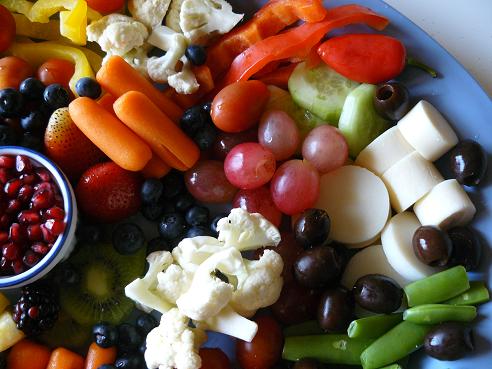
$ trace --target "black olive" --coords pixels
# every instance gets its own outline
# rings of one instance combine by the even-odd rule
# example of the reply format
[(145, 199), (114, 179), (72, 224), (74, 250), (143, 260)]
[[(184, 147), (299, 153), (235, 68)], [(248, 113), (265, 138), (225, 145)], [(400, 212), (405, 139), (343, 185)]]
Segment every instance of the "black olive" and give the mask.
[(386, 276), (378, 274), (369, 274), (358, 279), (354, 286), (353, 291), (355, 302), (363, 308), (372, 312), (388, 314), (397, 310), (401, 306), (403, 295), (403, 291), (399, 285), (392, 279)]
[(414, 252), (419, 260), (428, 265), (435, 267), (440, 267), (445, 266), (448, 262), (452, 252), (452, 244), (450, 238), (446, 233), (435, 227), (431, 226), (421, 226), (414, 233), (412, 241)]
[(487, 169), (487, 157), (483, 149), (480, 144), (472, 140), (463, 140), (451, 151), (450, 158), (450, 167), (458, 182), (464, 185), (471, 186), (475, 186), (479, 184), (484, 177)]
[(452, 266), (461, 265), (465, 267), (467, 271), (472, 271), (477, 269), (480, 263), (481, 251), (481, 243), (476, 233), (471, 229), (467, 227), (457, 227), (447, 231), (453, 245), (453, 249), (451, 255), (448, 266)]
[(426, 335), (424, 343), (425, 350), (428, 355), (440, 360), (456, 360), (461, 358), (468, 352), (474, 350), (474, 342), (472, 332), (470, 328), (457, 323), (444, 323), (434, 328)]
[(410, 109), (410, 104), (409, 93), (406, 87), (402, 84), (398, 82), (390, 82), (379, 85), (377, 88), (373, 98), (374, 106), (379, 115), (387, 119), (394, 121), (400, 120)]
[(296, 278), (301, 284), (309, 288), (321, 288), (333, 283), (338, 280), (342, 272), (343, 260), (341, 256), (334, 248), (327, 246), (318, 246), (313, 249), (305, 250), (297, 259), (294, 264), (294, 270)]
[(295, 363), (292, 369), (322, 369), (322, 366), (317, 360), (309, 358), (303, 358)]
[(323, 209), (306, 209), (296, 221), (294, 227), (294, 231), (296, 239), (302, 246), (306, 248), (322, 244), (327, 240), (330, 230), (331, 223), (328, 214)]
[(354, 301), (351, 292), (341, 287), (340, 288), (326, 290), (321, 297), (318, 309), (318, 322), (321, 328), (328, 332), (341, 332), (345, 331), (353, 318), (354, 310)]

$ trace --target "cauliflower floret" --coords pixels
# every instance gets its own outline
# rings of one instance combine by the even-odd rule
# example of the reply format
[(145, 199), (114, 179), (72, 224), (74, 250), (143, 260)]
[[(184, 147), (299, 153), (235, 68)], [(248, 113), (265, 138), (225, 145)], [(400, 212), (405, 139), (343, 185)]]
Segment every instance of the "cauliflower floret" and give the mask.
[(249, 213), (245, 210), (240, 208), (233, 208), (228, 217), (219, 220), (217, 227), (219, 233), (218, 240), (224, 242), (226, 247), (234, 247), (241, 251), (257, 249), (261, 247), (272, 246), (277, 246), (282, 238), (277, 228), (259, 213)]
[(158, 281), (157, 289), (164, 298), (171, 303), (176, 304), (176, 300), (185, 292), (189, 289), (193, 277), (193, 273), (184, 270), (178, 265), (172, 264), (163, 272), (158, 273), (157, 277)]
[(184, 0), (181, 6), (180, 19), (180, 27), (186, 37), (191, 43), (204, 45), (208, 44), (213, 37), (219, 34), (224, 34), (228, 32), (242, 19), (244, 15), (234, 13), (231, 5), (224, 0)]
[(189, 318), (184, 315), (177, 309), (173, 308), (163, 315), (159, 326), (155, 328), (147, 335), (145, 356), (146, 364), (149, 369), (199, 369), (201, 366), (201, 359), (198, 353), (199, 347), (206, 341), (206, 333), (200, 328), (191, 328), (188, 326)]
[(223, 250), (224, 248), (222, 244), (215, 238), (207, 236), (200, 236), (192, 238), (185, 238), (173, 249), (172, 254), (176, 262), (185, 270), (193, 273), (197, 270), (199, 265), (209, 258), (212, 255)]
[(124, 55), (133, 49), (142, 46), (149, 35), (146, 26), (130, 17), (116, 13), (105, 16), (98, 20), (91, 23), (87, 28), (87, 37), (89, 41), (94, 41), (98, 43), (103, 51), (112, 55)]
[(144, 24), (150, 29), (151, 29), (162, 24), (164, 18), (168, 10), (171, 0), (128, 0), (128, 9), (132, 16), (137, 20)]
[(186, 38), (181, 34), (165, 26), (159, 26), (154, 29), (148, 40), (150, 44), (162, 50), (166, 51), (166, 54), (160, 57), (151, 57), (148, 61), (148, 72), (151, 79), (157, 82), (167, 82), (169, 76), (177, 73), (176, 70), (180, 61), (184, 54), (187, 46)]
[(279, 299), (283, 284), (283, 279), (281, 275), (283, 268), (283, 261), (281, 256), (273, 250), (266, 249), (259, 260), (244, 260), (247, 272), (238, 278), (238, 286), (232, 297), (231, 306), (243, 316), (252, 316), (260, 308), (269, 306), (275, 303)]
[(182, 63), (182, 70), (179, 72), (168, 77), (168, 83), (177, 93), (184, 94), (191, 94), (195, 92), (199, 89), (199, 84), (191, 68), (191, 64), (187, 57), (183, 56), (180, 60)]
[(244, 341), (251, 342), (256, 334), (258, 329), (258, 327), (256, 323), (239, 314), (228, 305), (217, 315), (206, 320), (204, 324), (206, 329), (228, 335)]

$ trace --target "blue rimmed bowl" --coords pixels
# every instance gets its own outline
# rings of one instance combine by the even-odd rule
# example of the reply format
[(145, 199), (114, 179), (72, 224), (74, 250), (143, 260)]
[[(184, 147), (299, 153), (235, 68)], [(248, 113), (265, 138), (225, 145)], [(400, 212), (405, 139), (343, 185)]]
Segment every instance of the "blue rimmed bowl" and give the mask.
[(46, 168), (51, 174), (55, 183), (59, 189), (63, 199), (65, 214), (65, 229), (63, 233), (59, 235), (52, 248), (38, 263), (28, 270), (17, 275), (7, 276), (0, 277), (0, 290), (18, 288), (36, 281), (44, 276), (56, 266), (61, 261), (66, 259), (73, 250), (76, 242), (75, 233), (78, 216), (77, 206), (75, 196), (72, 187), (64, 173), (49, 159), (45, 156), (35, 151), (26, 148), (14, 146), (4, 146), (0, 148), (0, 155), (23, 155), (29, 157), (35, 166)]

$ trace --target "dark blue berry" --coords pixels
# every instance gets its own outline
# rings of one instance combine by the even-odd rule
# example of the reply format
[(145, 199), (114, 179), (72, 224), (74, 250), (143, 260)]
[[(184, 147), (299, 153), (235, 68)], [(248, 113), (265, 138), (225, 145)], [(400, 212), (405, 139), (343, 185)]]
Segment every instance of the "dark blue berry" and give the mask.
[(20, 113), (23, 106), (23, 98), (21, 94), (16, 90), (12, 88), (8, 88), (0, 90), (0, 116), (7, 118), (11, 118), (19, 116)]
[(118, 338), (119, 336), (118, 329), (114, 326), (107, 323), (100, 323), (93, 326), (92, 330), (93, 338), (94, 342), (99, 346), (103, 348), (107, 348), (115, 346), (118, 344)]
[(88, 97), (92, 99), (98, 99), (101, 94), (101, 87), (99, 83), (95, 80), (91, 78), (87, 77), (83, 77), (77, 81), (75, 86), (76, 92), (79, 96), (84, 97)]
[(146, 342), (144, 341), (139, 348), (138, 352), (142, 355), (144, 355), (146, 350)]
[(193, 206), (186, 212), (185, 217), (186, 222), (190, 225), (193, 226), (205, 225), (208, 224), (210, 214), (209, 209), (203, 206)]
[(19, 91), (27, 100), (31, 100), (35, 101), (43, 99), (43, 94), (45, 86), (41, 81), (35, 78), (30, 77), (21, 82), (19, 87)]
[(228, 214), (226, 213), (221, 213), (213, 218), (210, 224), (210, 229), (212, 233), (212, 235), (217, 236), (218, 234), (217, 228), (217, 224), (219, 220), (228, 216)]
[(148, 204), (158, 201), (162, 195), (164, 187), (163, 183), (159, 180), (154, 178), (149, 178), (144, 181), (141, 188), (141, 198), (143, 202)]
[(11, 126), (5, 125), (0, 125), (0, 146), (5, 146), (16, 145), (18, 141), (18, 137), (16, 132)]
[(201, 236), (212, 236), (212, 235), (209, 229), (205, 227), (201, 226), (192, 226), (194, 227), (189, 228), (185, 234), (185, 238), (191, 238)]
[(197, 144), (200, 150), (204, 151), (210, 149), (214, 145), (217, 135), (217, 130), (214, 125), (208, 124), (198, 131), (193, 137), (194, 142)]
[(118, 253), (125, 255), (133, 254), (145, 245), (145, 238), (144, 234), (142, 230), (138, 225), (131, 223), (123, 223), (116, 226), (112, 233), (112, 242), (114, 247)]
[(76, 230), (76, 234), (78, 242), (91, 243), (97, 243), (101, 241), (102, 235), (102, 231), (99, 225), (89, 224), (79, 223)]
[(143, 336), (147, 336), (148, 333), (153, 329), (158, 326), (158, 322), (156, 320), (152, 315), (148, 314), (141, 314), (136, 320), (136, 326), (137, 328)]
[(116, 367), (114, 365), (110, 364), (104, 364), (100, 366), (96, 369), (116, 369)]
[(117, 358), (115, 362), (115, 367), (118, 369), (141, 369), (142, 365), (144, 365), (144, 361), (141, 355), (133, 354), (129, 354), (131, 355), (127, 355)]
[(43, 98), (46, 104), (47, 104), (54, 110), (64, 107), (67, 107), (70, 102), (70, 96), (67, 90), (59, 84), (51, 84), (44, 89)]
[(185, 54), (189, 61), (190, 60), (193, 65), (199, 66), (205, 64), (207, 58), (207, 54), (205, 48), (199, 45), (191, 45), (186, 48)]
[(74, 265), (69, 262), (64, 262), (58, 266), (55, 276), (55, 281), (59, 284), (63, 286), (72, 286), (76, 284), (80, 281), (80, 274), (78, 270)]
[(180, 236), (186, 229), (186, 223), (184, 218), (181, 214), (177, 213), (170, 213), (164, 215), (161, 220), (158, 227), (159, 233), (163, 238), (167, 240), (171, 240), (176, 238)]
[(202, 109), (208, 114), (212, 113), (211, 112), (211, 110), (212, 102), (210, 101), (208, 102), (207, 102), (203, 104), (202, 105)]
[(180, 120), (180, 124), (182, 129), (188, 136), (193, 137), (206, 126), (211, 124), (211, 119), (210, 114), (203, 109), (201, 105), (195, 105), (184, 112)]
[(40, 111), (36, 110), (28, 113), (29, 114), (23, 115), (20, 119), (20, 124), (23, 130), (27, 132), (39, 135), (44, 135), (44, 131), (47, 125), (47, 120), (45, 115)]
[(164, 206), (163, 204), (158, 202), (153, 202), (155, 203), (144, 204), (142, 207), (141, 212), (142, 214), (147, 220), (152, 221), (156, 221), (161, 217), (164, 212)]
[(42, 152), (44, 148), (44, 141), (39, 135), (35, 135), (31, 133), (24, 133), (21, 138), (19, 145), (23, 147), (27, 148), (40, 152)]
[(142, 341), (142, 337), (138, 331), (135, 326), (125, 323), (118, 326), (118, 333), (119, 337), (118, 348), (120, 352), (129, 353), (137, 351)]
[(163, 196), (168, 199), (172, 198), (181, 193), (184, 189), (184, 182), (183, 175), (179, 172), (174, 170), (169, 173), (162, 179), (163, 187)]
[(192, 206), (194, 205), (195, 201), (195, 199), (188, 192), (184, 192), (176, 197), (175, 200), (175, 207), (176, 211), (184, 213), (185, 212)]
[(154, 238), (148, 242), (147, 253), (149, 254), (156, 251), (170, 251), (172, 250), (169, 245), (168, 241), (167, 241), (160, 237), (155, 237), (157, 238)]

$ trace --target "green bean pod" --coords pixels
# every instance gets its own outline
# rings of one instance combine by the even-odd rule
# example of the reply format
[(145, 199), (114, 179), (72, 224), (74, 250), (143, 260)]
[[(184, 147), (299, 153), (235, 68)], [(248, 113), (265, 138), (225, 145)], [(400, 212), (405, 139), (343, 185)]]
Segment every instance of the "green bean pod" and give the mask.
[(309, 321), (294, 325), (286, 327), (283, 331), (284, 337), (297, 336), (303, 336), (312, 335), (323, 334), (324, 332), (319, 325), (318, 321)]
[(462, 266), (457, 266), (414, 282), (407, 285), (404, 289), (407, 299), (409, 307), (426, 304), (440, 303), (456, 296), (468, 290), (470, 286), (467, 274), (465, 268)]
[(296, 361), (305, 358), (312, 358), (324, 363), (352, 365), (361, 365), (360, 357), (363, 351), (374, 341), (370, 339), (354, 339), (350, 338), (346, 335), (334, 334), (325, 334), (323, 335), (302, 336), (290, 337), (286, 336), (282, 356), (285, 360)]
[(407, 309), (403, 314), (403, 319), (417, 324), (437, 324), (450, 321), (463, 322), (469, 322), (475, 319), (477, 315), (476, 307), (472, 306), (461, 306), (441, 304), (429, 304), (425, 305), (421, 305)]
[(363, 318), (352, 321), (349, 326), (347, 331), (349, 338), (378, 338), (392, 328), (401, 322), (403, 318), (402, 313), (393, 313), (395, 314), (381, 315), (377, 315)]
[(444, 304), (455, 305), (476, 305), (487, 302), (490, 300), (489, 292), (484, 282), (478, 281), (470, 281), (470, 289), (455, 297), (442, 303)]
[(419, 348), (423, 345), (426, 334), (434, 327), (430, 325), (420, 325), (407, 321), (403, 321), (371, 344), (361, 355), (361, 362), (364, 369), (377, 369), (396, 362), (405, 357)]

